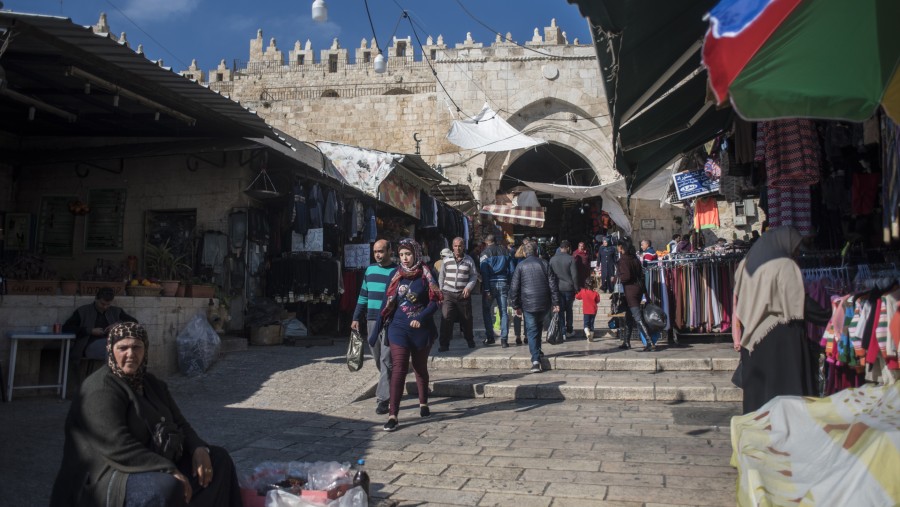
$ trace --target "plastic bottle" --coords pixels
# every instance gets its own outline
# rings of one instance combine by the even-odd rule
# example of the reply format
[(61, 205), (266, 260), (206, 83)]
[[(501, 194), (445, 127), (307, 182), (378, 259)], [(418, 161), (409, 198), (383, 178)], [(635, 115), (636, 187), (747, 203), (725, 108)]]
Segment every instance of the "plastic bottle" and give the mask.
[(353, 484), (356, 486), (361, 486), (366, 495), (367, 499), (370, 495), (370, 479), (368, 474), (365, 469), (365, 460), (360, 458), (357, 462), (356, 472), (353, 479)]

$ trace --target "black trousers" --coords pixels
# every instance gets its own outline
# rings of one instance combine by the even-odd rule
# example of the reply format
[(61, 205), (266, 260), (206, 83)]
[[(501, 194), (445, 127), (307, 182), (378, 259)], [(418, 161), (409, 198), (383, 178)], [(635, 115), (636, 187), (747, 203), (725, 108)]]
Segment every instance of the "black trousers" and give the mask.
[(471, 294), (469, 298), (463, 299), (461, 293), (455, 293), (443, 291), (443, 301), (441, 309), (442, 315), (439, 338), (439, 344), (441, 348), (448, 347), (452, 336), (454, 323), (458, 321), (465, 340), (469, 343), (474, 343), (472, 304)]

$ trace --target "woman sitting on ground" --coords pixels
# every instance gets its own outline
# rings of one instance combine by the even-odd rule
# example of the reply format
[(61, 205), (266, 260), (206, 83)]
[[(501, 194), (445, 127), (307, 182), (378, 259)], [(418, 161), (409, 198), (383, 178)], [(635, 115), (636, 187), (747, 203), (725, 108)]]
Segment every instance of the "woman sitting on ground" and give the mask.
[(382, 309), (382, 319), (369, 334), (369, 343), (373, 344), (382, 328), (386, 329), (386, 336), (389, 343), (392, 361), (392, 368), (390, 388), (389, 419), (383, 428), (387, 431), (394, 431), (398, 425), (398, 413), (411, 357), (416, 379), (421, 417), (429, 417), (428, 396), (429, 376), (427, 366), (429, 353), (437, 332), (432, 316), (441, 304), (441, 293), (430, 270), (422, 262), (421, 246), (411, 238), (404, 238), (398, 245), (399, 266), (391, 274)]
[(104, 506), (121, 507), (180, 506), (215, 506), (238, 507), (242, 505), (234, 464), (226, 451), (218, 447), (209, 447), (196, 433), (182, 415), (164, 382), (147, 372), (148, 334), (139, 323), (124, 322), (112, 325), (107, 338), (107, 367), (96, 371), (83, 382), (69, 412), (65, 426), (66, 436), (62, 462), (52, 491), (51, 506)]

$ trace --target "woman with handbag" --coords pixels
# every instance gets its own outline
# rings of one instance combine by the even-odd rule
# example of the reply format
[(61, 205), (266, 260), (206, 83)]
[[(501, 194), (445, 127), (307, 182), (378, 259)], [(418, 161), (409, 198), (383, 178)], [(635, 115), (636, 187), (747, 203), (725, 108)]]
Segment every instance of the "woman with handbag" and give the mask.
[[(644, 322), (641, 310), (641, 302), (644, 292), (642, 267), (641, 262), (636, 255), (636, 248), (631, 242), (621, 243), (617, 246), (620, 256), (617, 266), (617, 281), (622, 284), (627, 308), (625, 322), (625, 341), (619, 348), (627, 349), (631, 348), (630, 339), (635, 328), (649, 338), (651, 335)], [(643, 351), (656, 350), (656, 345), (646, 345)]]
[(139, 323), (123, 322), (112, 326), (107, 338), (107, 367), (96, 371), (83, 382), (69, 412), (65, 427), (66, 435), (62, 463), (53, 487), (50, 507), (75, 506), (146, 507), (153, 506), (214, 506), (237, 507), (242, 505), (234, 464), (226, 451), (218, 447), (209, 447), (196, 433), (182, 415), (164, 382), (147, 372), (148, 334)]
[(428, 389), (429, 377), (427, 366), (429, 351), (438, 334), (432, 316), (441, 305), (442, 294), (428, 266), (423, 264), (421, 246), (411, 238), (405, 238), (399, 241), (397, 252), (401, 264), (389, 276), (390, 282), (386, 290), (379, 323), (369, 336), (370, 345), (376, 339), (382, 328), (386, 330), (386, 339), (389, 344), (392, 361), (392, 372), (390, 382), (389, 418), (384, 427), (384, 431), (395, 431), (398, 426), (398, 413), (411, 357), (416, 379), (421, 418), (431, 415), (428, 403)]

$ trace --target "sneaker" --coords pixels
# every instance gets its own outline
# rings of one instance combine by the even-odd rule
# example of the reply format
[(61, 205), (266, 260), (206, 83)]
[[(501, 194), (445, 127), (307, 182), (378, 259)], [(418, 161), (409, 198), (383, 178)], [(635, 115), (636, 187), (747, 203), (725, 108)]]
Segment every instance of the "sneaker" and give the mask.
[(420, 406), (420, 417), (424, 417), (422, 418), (428, 417), (431, 415), (430, 408), (426, 405), (424, 406)]
[(383, 429), (386, 431), (391, 432), (396, 430), (398, 426), (398, 422), (395, 418), (391, 418), (384, 424)]
[(473, 341), (469, 341), (471, 342), (467, 342), (467, 344), (468, 348), (472, 349), (476, 348), (476, 343)]
[(542, 366), (540, 362), (536, 361), (532, 363), (532, 366), (530, 370), (531, 373), (538, 373), (542, 372)]
[(509, 345), (508, 341), (501, 341), (501, 347), (504, 348), (508, 348), (509, 346)]
[(518, 346), (522, 345), (523, 342), (521, 337), (516, 337), (515, 342), (516, 346)]
[(493, 338), (487, 338), (483, 340), (483, 344), (486, 345), (491, 345), (495, 343), (497, 341)]
[(380, 415), (389, 414), (389, 400), (384, 400), (382, 401), (378, 401), (375, 410), (376, 414)]
[(586, 337), (589, 337), (590, 331), (590, 329), (586, 327), (585, 329), (584, 327), (584, 333)]
[(523, 339), (523, 343), (527, 345), (528, 343), (528, 338), (526, 337), (524, 338)]

